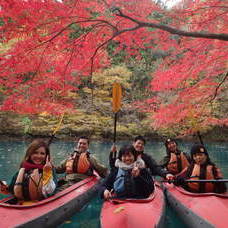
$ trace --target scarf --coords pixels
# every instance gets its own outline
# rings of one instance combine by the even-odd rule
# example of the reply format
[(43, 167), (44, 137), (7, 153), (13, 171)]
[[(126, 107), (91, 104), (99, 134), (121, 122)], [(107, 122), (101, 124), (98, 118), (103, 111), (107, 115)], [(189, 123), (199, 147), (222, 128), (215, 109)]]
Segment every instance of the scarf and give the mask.
[(25, 168), (26, 172), (27, 171), (34, 169), (37, 169), (42, 170), (44, 166), (43, 164), (34, 164), (27, 161), (24, 161), (22, 164), (22, 168)]
[(129, 165), (126, 164), (119, 159), (116, 159), (115, 166), (115, 167), (120, 168), (124, 170), (129, 170), (134, 168), (135, 167), (141, 168), (145, 168), (145, 163), (142, 159), (141, 157), (138, 157), (136, 161), (133, 163)]

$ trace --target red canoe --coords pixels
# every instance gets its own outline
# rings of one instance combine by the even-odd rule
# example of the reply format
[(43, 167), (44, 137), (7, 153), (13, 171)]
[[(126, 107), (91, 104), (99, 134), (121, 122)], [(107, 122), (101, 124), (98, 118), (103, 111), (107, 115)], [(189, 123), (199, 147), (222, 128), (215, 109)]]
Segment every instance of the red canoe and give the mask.
[(60, 224), (65, 220), (70, 217), (76, 212), (80, 210), (97, 192), (99, 184), (99, 178), (95, 176), (94, 177), (90, 177), (71, 186), (63, 190), (48, 198), (31, 205), (18, 205), (6, 203), (14, 200), (12, 197), (6, 198), (0, 201), (0, 221), (1, 227), (7, 228), (10, 227), (27, 227), (31, 228), (50, 227), (54, 227)]
[(129, 199), (125, 200), (117, 199), (104, 202), (101, 212), (101, 227), (104, 228), (145, 228), (160, 227), (164, 227), (165, 206), (165, 202), (163, 192), (161, 188), (157, 185), (155, 185), (155, 190), (153, 194), (149, 198), (145, 199)]
[(220, 228), (228, 228), (228, 194), (204, 193), (192, 193), (187, 191), (180, 187), (174, 186), (176, 185), (164, 183), (165, 192), (167, 199), (171, 206), (178, 214), (186, 224), (188, 227), (197, 228), (197, 227), (204, 228), (202, 227), (209, 228), (213, 227)]

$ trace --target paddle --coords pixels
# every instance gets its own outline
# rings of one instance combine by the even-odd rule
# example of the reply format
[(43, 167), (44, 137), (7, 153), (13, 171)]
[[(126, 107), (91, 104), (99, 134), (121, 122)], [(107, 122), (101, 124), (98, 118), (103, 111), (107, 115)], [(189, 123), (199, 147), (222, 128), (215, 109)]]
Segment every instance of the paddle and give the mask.
[[(196, 182), (201, 183), (207, 182), (210, 183), (224, 183), (228, 182), (228, 179), (205, 179), (197, 180), (183, 179), (182, 181), (186, 183)], [(175, 183), (175, 180), (162, 180), (161, 182)]]
[(201, 134), (200, 135), (200, 131), (197, 131), (197, 134), (201, 144), (204, 145)]
[[(117, 114), (120, 109), (121, 105), (122, 91), (121, 86), (120, 84), (115, 82), (113, 85), (112, 92), (112, 107), (114, 114), (114, 136), (113, 141), (115, 145), (116, 139), (116, 132), (117, 118)], [(116, 156), (116, 151), (113, 155), (114, 159)]]
[(50, 145), (55, 137), (56, 132), (58, 131), (60, 127), (64, 117), (65, 113), (64, 112), (61, 116), (60, 120), (53, 132), (48, 142), (48, 147)]

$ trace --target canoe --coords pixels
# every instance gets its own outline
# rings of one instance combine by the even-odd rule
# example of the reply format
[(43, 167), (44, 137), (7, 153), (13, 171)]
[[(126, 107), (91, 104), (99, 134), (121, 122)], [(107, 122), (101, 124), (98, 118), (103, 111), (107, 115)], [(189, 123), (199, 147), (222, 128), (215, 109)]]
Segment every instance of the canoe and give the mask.
[(179, 216), (188, 227), (201, 228), (209, 228), (213, 227), (220, 228), (227, 228), (228, 220), (228, 194), (206, 193), (192, 193), (187, 191), (180, 187), (178, 187), (172, 184), (163, 183), (165, 194), (168, 201), (172, 208), (176, 211)]
[(148, 198), (144, 199), (124, 199), (126, 200), (118, 199), (113, 199), (108, 201), (104, 201), (101, 211), (100, 219), (102, 228), (145, 228), (160, 227), (164, 227), (165, 211), (165, 200), (163, 192), (161, 188), (155, 183), (155, 188), (154, 192)]
[(65, 189), (46, 199), (37, 202), (30, 205), (21, 205), (9, 204), (16, 200), (12, 197), (5, 198), (0, 201), (0, 221), (1, 227), (7, 228), (8, 227), (27, 227), (32, 228), (49, 227), (55, 227), (63, 222), (70, 217), (88, 203), (91, 198), (94, 197), (98, 190), (100, 179), (96, 176), (92, 176), (69, 187)]

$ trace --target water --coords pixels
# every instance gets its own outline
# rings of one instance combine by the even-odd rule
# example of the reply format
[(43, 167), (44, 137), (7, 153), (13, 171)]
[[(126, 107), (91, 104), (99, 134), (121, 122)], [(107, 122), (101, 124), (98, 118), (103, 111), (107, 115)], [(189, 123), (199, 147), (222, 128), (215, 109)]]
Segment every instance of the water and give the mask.
[[(28, 142), (20, 141), (0, 141), (0, 169), (1, 167), (0, 179), (9, 182), (14, 173), (18, 170), (19, 164), (23, 157), (28, 144)], [(91, 228), (100, 228), (100, 223), (99, 218), (102, 202), (98, 197), (96, 197), (78, 213), (68, 220), (63, 223), (64, 224), (57, 226), (60, 228), (71, 228), (69, 227), (80, 228), (88, 227)], [(221, 169), (223, 173), (225, 178), (228, 178), (228, 143), (208, 143), (206, 145), (212, 161), (218, 165)], [(51, 151), (53, 162), (57, 164), (69, 154), (72, 152), (74, 146), (74, 142), (54, 142), (51, 146)], [(108, 165), (108, 157), (110, 148), (112, 143), (110, 142), (97, 142), (93, 141), (90, 146), (91, 152), (95, 152), (96, 157), (104, 164)], [(165, 148), (163, 142), (151, 141), (146, 144), (145, 152), (152, 155), (155, 160), (158, 161), (165, 155)], [(167, 206), (166, 215), (166, 228), (183, 228), (185, 227), (173, 210)], [(179, 142), (179, 148), (183, 151), (188, 152), (192, 145), (192, 143), (186, 142)], [(131, 142), (126, 142), (122, 141), (124, 142), (119, 142), (118, 147), (122, 145)], [(0, 194), (0, 198), (3, 198), (4, 196)]]

